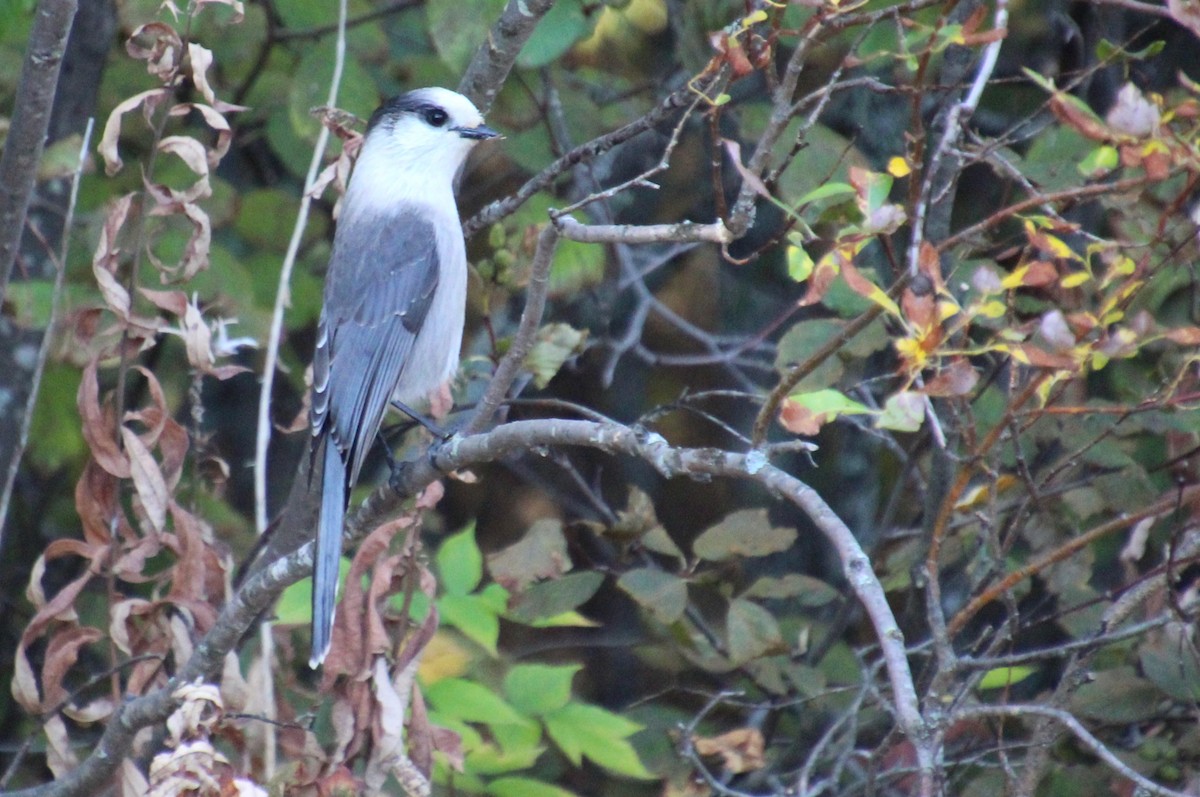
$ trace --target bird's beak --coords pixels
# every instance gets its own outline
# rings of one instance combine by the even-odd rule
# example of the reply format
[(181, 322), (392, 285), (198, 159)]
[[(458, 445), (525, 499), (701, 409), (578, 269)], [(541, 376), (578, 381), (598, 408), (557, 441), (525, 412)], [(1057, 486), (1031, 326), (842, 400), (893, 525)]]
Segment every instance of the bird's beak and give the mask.
[(457, 132), (461, 137), (476, 140), (484, 140), (496, 138), (503, 138), (500, 133), (485, 125), (481, 124), (474, 127), (455, 127), (450, 129), (454, 132)]

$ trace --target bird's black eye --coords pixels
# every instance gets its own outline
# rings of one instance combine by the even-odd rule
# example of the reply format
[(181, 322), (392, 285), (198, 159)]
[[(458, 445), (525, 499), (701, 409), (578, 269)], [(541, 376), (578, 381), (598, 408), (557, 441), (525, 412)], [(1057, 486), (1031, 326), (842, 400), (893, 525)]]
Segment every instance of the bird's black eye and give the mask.
[(446, 112), (440, 108), (434, 107), (426, 109), (423, 114), (425, 121), (430, 125), (434, 127), (441, 127), (445, 125), (448, 120), (448, 116)]

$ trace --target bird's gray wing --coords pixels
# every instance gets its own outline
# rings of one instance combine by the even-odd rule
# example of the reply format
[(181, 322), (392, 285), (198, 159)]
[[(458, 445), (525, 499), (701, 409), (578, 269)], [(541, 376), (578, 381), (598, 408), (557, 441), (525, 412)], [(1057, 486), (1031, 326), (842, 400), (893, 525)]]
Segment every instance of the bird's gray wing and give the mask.
[(435, 228), (430, 220), (413, 209), (367, 216), (356, 214), (340, 221), (327, 278), (314, 362), (312, 419), (314, 437), (327, 428), (347, 467), (347, 489), (356, 483), (362, 464), (376, 434), (391, 395), (425, 319), (438, 283), (439, 265)]

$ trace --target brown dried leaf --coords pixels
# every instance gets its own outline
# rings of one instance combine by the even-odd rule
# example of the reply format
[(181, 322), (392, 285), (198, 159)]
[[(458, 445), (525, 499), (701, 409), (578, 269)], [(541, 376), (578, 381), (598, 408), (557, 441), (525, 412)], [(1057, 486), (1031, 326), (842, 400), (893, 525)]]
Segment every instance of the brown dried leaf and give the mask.
[(929, 396), (940, 397), (954, 397), (967, 395), (973, 390), (980, 376), (965, 357), (958, 357), (953, 360), (935, 376), (927, 381), (922, 392)]
[(117, 242), (120, 231), (124, 224), (132, 204), (133, 194), (126, 194), (112, 204), (106, 217), (93, 259), (93, 273), (96, 279), (106, 306), (122, 320), (129, 320), (131, 304), (129, 293), (116, 279), (115, 273), (119, 264), (120, 254)]
[(376, 657), (372, 670), (371, 679), (376, 706), (376, 727), (363, 777), (368, 793), (380, 793), (386, 780), (396, 765), (405, 760), (404, 725), (408, 696), (400, 694), (389, 673), (385, 657)]
[(1175, 343), (1189, 347), (1200, 346), (1200, 327), (1182, 327), (1165, 331), (1165, 337)]
[(146, 114), (151, 113), (158, 104), (170, 96), (170, 89), (159, 88), (142, 92), (118, 104), (108, 116), (97, 150), (105, 162), (105, 171), (108, 176), (114, 176), (124, 165), (118, 151), (118, 143), (123, 115), (141, 106)]
[(65, 703), (70, 694), (63, 684), (64, 679), (77, 660), (81, 648), (104, 637), (100, 629), (84, 626), (71, 625), (62, 628), (50, 638), (43, 656), (41, 685), (44, 705), (52, 710)]
[(743, 180), (758, 194), (766, 199), (772, 196), (769, 190), (759, 177), (744, 166), (741, 159), (741, 148), (739, 142), (728, 139), (723, 139), (723, 144), (730, 159)]
[(116, 517), (118, 525), (118, 532), (125, 531), (127, 524), (123, 512), (119, 509), (117, 501), (118, 479), (94, 459), (90, 459), (86, 464), (75, 489), (75, 503), (77, 513), (81, 521), (84, 538), (89, 544), (96, 546), (108, 545), (111, 540), (110, 533), (111, 520)]
[(95, 461), (108, 472), (118, 478), (127, 478), (131, 475), (130, 464), (125, 454), (115, 443), (115, 424), (111, 413), (101, 408), (99, 401), (99, 390), (97, 372), (97, 363), (94, 358), (84, 369), (77, 396), (77, 406), (82, 422), (81, 430)]
[(45, 601), (41, 590), (40, 581), (45, 569), (45, 556), (38, 559), (31, 575), (31, 582), (27, 594), (33, 604), (39, 608), (23, 632), (16, 651), (12, 694), (30, 714), (41, 714), (47, 707), (43, 703), (27, 654), (28, 645), (39, 638), (52, 621), (75, 622), (77, 618), (74, 609), (75, 600), (94, 576), (90, 569), (58, 591), (53, 598)]
[(1114, 132), (1080, 100), (1057, 90), (1051, 97), (1049, 103), (1051, 111), (1061, 122), (1072, 128), (1087, 138), (1098, 141), (1111, 141), (1114, 137)]
[[(212, 106), (202, 103), (181, 103), (172, 107), (168, 113), (172, 116), (184, 116), (194, 110), (200, 113), (207, 125), (217, 133), (217, 140), (215, 146), (208, 150), (207, 158), (210, 167), (215, 167), (228, 151), (232, 140), (232, 132), (231, 127), (222, 113)], [(232, 106), (232, 110), (241, 110), (241, 106)]]
[(817, 263), (807, 282), (807, 289), (803, 298), (799, 301), (798, 306), (804, 307), (819, 303), (824, 297), (836, 279), (838, 270), (830, 258), (822, 257)]
[(213, 89), (208, 81), (207, 72), (213, 61), (213, 52), (195, 43), (189, 42), (188, 51), (192, 81), (196, 88), (210, 105), (221, 113), (247, 110), (245, 106), (236, 105), (218, 100)]
[(54, 714), (45, 721), (42, 728), (47, 740), (47, 746), (45, 758), (46, 765), (54, 775), (56, 779), (62, 778), (78, 767), (79, 763), (67, 731), (66, 724), (60, 714)]
[[(363, 541), (353, 559), (344, 584), (344, 593), (336, 610), (330, 651), (323, 665), (323, 689), (329, 689), (339, 674), (362, 680), (369, 675), (376, 656), (390, 653), (391, 643), (376, 599), (391, 592), (392, 575), (402, 570), (404, 557), (387, 555), (394, 536), (414, 525), (413, 517), (402, 517), (378, 527)], [(369, 591), (365, 593), (362, 586), (363, 576), (369, 571), (373, 571)]]
[(125, 47), (127, 53), (133, 58), (146, 61), (148, 72), (164, 82), (170, 81), (178, 67), (182, 49), (182, 43), (179, 35), (172, 27), (162, 22), (151, 22), (137, 27), (127, 40)]
[(819, 433), (822, 426), (832, 418), (832, 414), (825, 412), (817, 413), (797, 402), (791, 399), (785, 399), (781, 406), (779, 417), (781, 425), (792, 433), (805, 436), (814, 436)]
[(161, 470), (150, 451), (138, 436), (126, 427), (122, 426), (121, 433), (130, 464), (132, 481), (143, 510), (154, 531), (160, 532), (164, 531), (167, 509), (170, 498)]
[(721, 756), (724, 768), (732, 773), (737, 774), (758, 770), (765, 766), (764, 754), (765, 742), (762, 734), (757, 728), (740, 728), (715, 737), (693, 737), (693, 744), (697, 753), (702, 756)]

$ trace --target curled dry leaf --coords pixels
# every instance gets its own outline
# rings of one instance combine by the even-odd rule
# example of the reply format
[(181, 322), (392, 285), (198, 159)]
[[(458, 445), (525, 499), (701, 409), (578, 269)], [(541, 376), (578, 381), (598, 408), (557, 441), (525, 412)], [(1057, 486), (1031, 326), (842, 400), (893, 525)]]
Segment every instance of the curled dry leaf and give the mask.
[(246, 110), (246, 107), (228, 103), (218, 100), (212, 87), (208, 81), (207, 72), (213, 61), (213, 52), (195, 42), (189, 42), (188, 51), (192, 81), (196, 88), (210, 105), (220, 113)]
[[(209, 105), (202, 103), (181, 103), (172, 107), (168, 113), (172, 116), (184, 116), (193, 111), (199, 112), (207, 125), (216, 132), (217, 136), (216, 144), (208, 150), (207, 156), (210, 167), (215, 167), (228, 151), (232, 140), (232, 130), (228, 121), (220, 111)], [(234, 110), (240, 110), (241, 106), (230, 106)]]
[[(84, 367), (77, 396), (77, 408), (82, 421), (81, 431), (95, 462), (107, 472), (116, 478), (128, 478), (131, 473), (128, 458), (115, 442), (115, 423), (112, 412), (100, 406), (97, 370), (97, 362), (94, 358)], [(101, 519), (107, 523), (108, 516)]]
[(178, 69), (182, 51), (182, 41), (175, 29), (163, 22), (153, 22), (139, 26), (133, 31), (125, 45), (126, 52), (133, 58), (145, 61), (149, 73), (165, 83), (172, 83)]
[(394, 682), (390, 676), (385, 657), (379, 656), (375, 660), (371, 676), (374, 697), (377, 704), (375, 712), (377, 727), (373, 736), (371, 748), (364, 774), (364, 780), (369, 793), (380, 793), (391, 771), (406, 760), (404, 726), (409, 700), (409, 694), (403, 694), (398, 690), (406, 686), (411, 690), (411, 683), (405, 685), (402, 674), (398, 674)]
[(118, 142), (120, 134), (122, 118), (128, 112), (142, 106), (145, 117), (149, 117), (161, 102), (170, 97), (170, 89), (159, 88), (142, 92), (118, 104), (109, 115), (97, 147), (98, 152), (105, 162), (105, 171), (108, 176), (113, 176), (124, 166), (118, 152)]
[(174, 691), (173, 697), (181, 702), (179, 706), (167, 719), (166, 728), (172, 740), (177, 743), (190, 739), (205, 738), (211, 734), (224, 709), (219, 690), (216, 685), (197, 680), (189, 684), (184, 684)]
[[(390, 653), (391, 643), (381, 612), (384, 597), (391, 592), (393, 576), (403, 572), (404, 556), (389, 555), (388, 551), (395, 536), (413, 525), (414, 519), (409, 515), (379, 526), (364, 539), (352, 562), (344, 584), (344, 592), (335, 615), (331, 649), (323, 664), (323, 688), (328, 689), (339, 674), (359, 678), (369, 675), (375, 656)], [(371, 571), (371, 584), (365, 593), (361, 580)]]
[(96, 628), (71, 624), (59, 629), (50, 639), (43, 655), (41, 684), (43, 692), (43, 703), (48, 709), (52, 710), (67, 703), (70, 694), (63, 684), (64, 678), (77, 661), (82, 648), (102, 638), (102, 632)]
[(757, 728), (740, 728), (715, 737), (693, 737), (693, 744), (697, 753), (702, 756), (720, 756), (725, 769), (734, 774), (739, 774), (760, 769), (765, 765), (764, 754), (765, 744), (763, 734)]
[(954, 397), (968, 395), (974, 388), (980, 376), (965, 357), (959, 357), (954, 359), (933, 377), (927, 381), (922, 391), (926, 395), (936, 397)]
[(130, 466), (132, 480), (143, 511), (154, 532), (160, 533), (164, 530), (167, 508), (170, 498), (162, 473), (150, 450), (134, 432), (123, 426), (120, 431)]
[(62, 778), (77, 767), (79, 763), (68, 734), (65, 722), (60, 714), (54, 714), (46, 720), (42, 728), (47, 740), (46, 764), (56, 778)]

